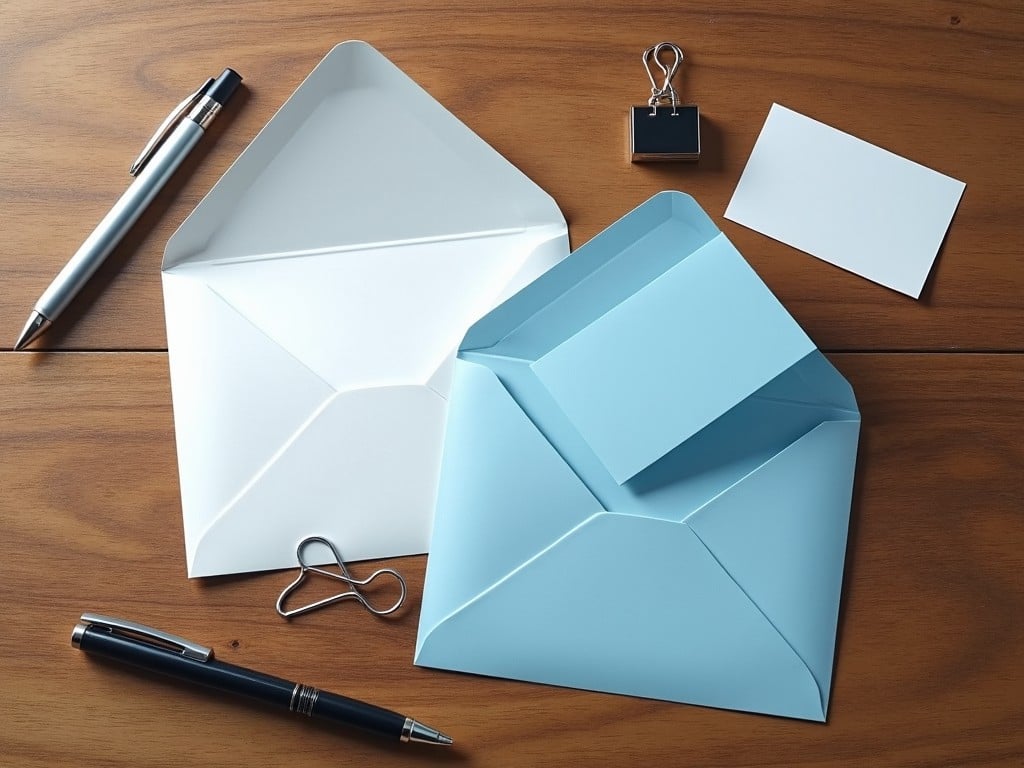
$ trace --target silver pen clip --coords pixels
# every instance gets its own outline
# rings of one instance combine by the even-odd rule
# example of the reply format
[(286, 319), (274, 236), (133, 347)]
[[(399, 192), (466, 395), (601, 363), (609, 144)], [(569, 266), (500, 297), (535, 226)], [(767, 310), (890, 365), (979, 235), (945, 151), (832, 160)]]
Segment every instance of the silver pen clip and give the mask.
[(214, 78), (209, 78), (204, 84), (178, 104), (161, 124), (130, 168), (131, 176), (137, 176), (178, 123), (199, 100), (214, 83)]
[(126, 636), (133, 639), (140, 639), (180, 653), (186, 657), (205, 662), (214, 657), (212, 649), (171, 634), (134, 622), (92, 613), (83, 613), (80, 622), (75, 628), (72, 635), (72, 643), (76, 648), (80, 647), (81, 637), (85, 630), (91, 627), (96, 627), (108, 630), (112, 633)]

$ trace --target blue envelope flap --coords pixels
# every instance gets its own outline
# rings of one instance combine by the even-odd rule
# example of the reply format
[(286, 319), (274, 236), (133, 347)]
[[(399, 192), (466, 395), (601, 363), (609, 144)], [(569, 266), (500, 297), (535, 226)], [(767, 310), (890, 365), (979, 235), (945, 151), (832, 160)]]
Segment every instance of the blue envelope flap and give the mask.
[(661, 275), (666, 270), (719, 235), (719, 230), (692, 197), (676, 192), (664, 192), (656, 195), (605, 230), (472, 326), (464, 338), (459, 351), (493, 348), (494, 353), (531, 360), (536, 359)]
[[(823, 721), (824, 717), (818, 686), (804, 663), (740, 589), (687, 526), (667, 521), (601, 513), (585, 521), (479, 596), (439, 622), (421, 622), (415, 664), (598, 690)], [(612, 558), (618, 577), (609, 578)], [(671, 590), (672, 599), (667, 602), (664, 589)]]
[[(814, 345), (729, 241), (721, 234), (543, 356), (531, 365), (536, 374), (618, 483), (624, 483), (816, 349)], [(672, 251), (672, 240), (647, 242), (648, 248)]]

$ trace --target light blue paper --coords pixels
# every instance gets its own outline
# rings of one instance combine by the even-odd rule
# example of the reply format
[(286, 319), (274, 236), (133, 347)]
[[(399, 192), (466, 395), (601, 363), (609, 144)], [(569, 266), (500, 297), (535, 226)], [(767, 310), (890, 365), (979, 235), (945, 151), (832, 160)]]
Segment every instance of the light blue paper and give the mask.
[(415, 658), (420, 665), (580, 688), (816, 720), (826, 717), (860, 418), (852, 390), (690, 196), (668, 191), (652, 198), (480, 320), (468, 331), (456, 359), (443, 462)]

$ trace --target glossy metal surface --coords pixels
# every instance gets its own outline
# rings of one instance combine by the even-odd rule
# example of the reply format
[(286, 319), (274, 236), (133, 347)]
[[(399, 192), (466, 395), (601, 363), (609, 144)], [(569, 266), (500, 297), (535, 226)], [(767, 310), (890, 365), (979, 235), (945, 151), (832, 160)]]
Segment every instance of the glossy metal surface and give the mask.
[(93, 613), (84, 613), (81, 617), (81, 623), (75, 627), (72, 636), (72, 645), (79, 648), (83, 632), (90, 627), (104, 628), (116, 633), (155, 642), (179, 651), (186, 657), (207, 662), (213, 655), (213, 650), (183, 638), (139, 623)]
[(144, 167), (137, 177), (42, 294), (34, 309), (51, 322), (61, 313), (137, 220), (204, 133), (194, 121), (185, 119), (181, 122)]

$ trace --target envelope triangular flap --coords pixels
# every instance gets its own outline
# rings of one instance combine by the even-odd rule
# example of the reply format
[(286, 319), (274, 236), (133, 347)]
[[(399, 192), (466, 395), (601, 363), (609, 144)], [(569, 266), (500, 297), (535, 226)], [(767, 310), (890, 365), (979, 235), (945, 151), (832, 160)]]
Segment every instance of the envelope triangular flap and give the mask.
[[(817, 686), (805, 666), (686, 526), (669, 521), (599, 513), (422, 637), (418, 647), (416, 664), (587, 689), (818, 720), (823, 719)], [(666, 606), (667, 590), (673, 595)]]
[(824, 716), (830, 691), (835, 638), (859, 429), (859, 416), (848, 420), (824, 422), (731, 488), (688, 517), (686, 522), (717, 560), (803, 660), (817, 681)]
[[(500, 312), (507, 334), (487, 349), (488, 353), (535, 360), (532, 369), (618, 482), (625, 482), (816, 349), (814, 345), (722, 233), (709, 236), (707, 217), (692, 199), (679, 193), (662, 193), (614, 225), (608, 232), (574, 252), (556, 271), (545, 276), (550, 286), (562, 275), (566, 285), (575, 279), (580, 287), (563, 291), (526, 289), (475, 326), (467, 336), (463, 349), (495, 334)], [(580, 264), (599, 266), (580, 282)], [(507, 307), (515, 302), (524, 310), (517, 319)], [(651, 218), (652, 209), (664, 212), (668, 201), (668, 217)]]
[(240, 156), (169, 241), (162, 268), (169, 269), (183, 262), (246, 259), (388, 242), (471, 236), (549, 224), (562, 218), (553, 200), (374, 48), (354, 40), (333, 48)]

